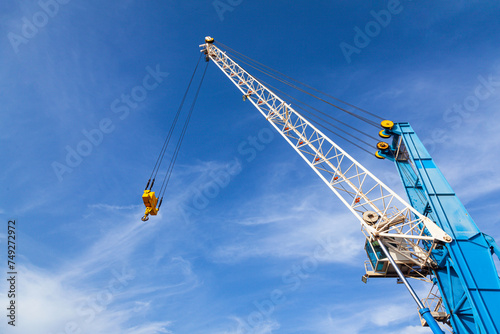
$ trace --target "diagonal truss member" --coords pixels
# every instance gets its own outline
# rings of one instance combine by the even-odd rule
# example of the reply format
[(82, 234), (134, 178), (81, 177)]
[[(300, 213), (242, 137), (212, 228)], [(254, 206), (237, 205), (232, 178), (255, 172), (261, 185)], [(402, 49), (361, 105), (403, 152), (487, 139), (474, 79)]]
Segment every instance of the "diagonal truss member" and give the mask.
[(245, 100), (249, 100), (296, 151), (359, 220), (362, 231), (369, 241), (384, 240), (390, 249), (419, 268), (427, 268), (435, 266), (430, 256), (433, 249), (440, 243), (450, 243), (452, 238), (428, 218), (423, 216), (334, 142), (320, 131), (289, 105), (242, 68), (209, 40), (200, 46), (208, 59), (212, 60), (243, 94)]

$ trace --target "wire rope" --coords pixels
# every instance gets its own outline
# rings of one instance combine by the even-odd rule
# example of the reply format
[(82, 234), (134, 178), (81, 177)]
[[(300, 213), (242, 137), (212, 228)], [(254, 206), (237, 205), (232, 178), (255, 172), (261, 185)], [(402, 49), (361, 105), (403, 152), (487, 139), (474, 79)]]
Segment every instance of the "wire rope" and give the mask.
[(163, 198), (163, 196), (166, 190), (176, 162), (184, 138), (198, 97), (209, 63), (207, 62), (202, 76), (195, 95), (190, 109), (187, 117), (184, 124), (181, 134), (178, 141), (173, 155), (163, 181), (162, 185), (160, 189), (158, 198), (161, 198), (159, 204), (158, 209), (161, 205)]
[(268, 76), (289, 86), (306, 94), (338, 109), (360, 120), (377, 128), (379, 128), (379, 124), (367, 118), (350, 111), (346, 109), (336, 105), (313, 94), (295, 85), (273, 75), (249, 63), (237, 56), (232, 55), (232, 57), (254, 69)]
[(193, 72), (188, 85), (175, 116), (172, 124), (170, 128), (161, 150), (159, 154), (145, 189), (151, 190), (155, 182), (156, 177), (159, 170), (165, 154), (167, 148), (178, 120), (185, 101), (190, 88), (194, 77), (200, 62), (202, 55), (201, 53)]
[[(305, 106), (322, 114), (323, 115), (336, 121), (353, 130), (378, 142), (379, 140), (376, 138), (350, 125), (337, 119), (330, 115), (317, 109), (302, 101), (265, 82), (266, 81), (258, 80), (262, 82), (273, 89)], [(374, 146), (373, 145), (363, 140), (333, 124), (325, 120), (311, 112), (298, 105), (294, 103), (295, 106), (320, 119), (326, 123), (332, 126), (364, 143), (371, 147)]]
[[(348, 139), (338, 133), (327, 127), (323, 124), (305, 116), (295, 111), (300, 115), (305, 118), (309, 121), (318, 125), (322, 127), (328, 131), (343, 139), (353, 145), (357, 147), (371, 155), (372, 153), (363, 147)], [(358, 138), (352, 134), (338, 127), (317, 115), (296, 104), (295, 105), (296, 107), (315, 117), (319, 119), (323, 122), (332, 126), (347, 134), (348, 135), (353, 137), (359, 141), (370, 147), (373, 147), (373, 145), (365, 141)], [(280, 92), (288, 96), (288, 94), (284, 93), (278, 89), (260, 80), (260, 81), (264, 83), (275, 90)], [(304, 103), (298, 100), (297, 101)]]
[(356, 109), (367, 114), (380, 120), (385, 119), (380, 116), (347, 102), (333, 96), (302, 82), (287, 75), (268, 66), (255, 60), (250, 57), (243, 54), (235, 50), (220, 42), (216, 41), (214, 42), (218, 44), (229, 50), (242, 56), (255, 63), (276, 73), (286, 78), (317, 92), (335, 100), (339, 102), (343, 103)]

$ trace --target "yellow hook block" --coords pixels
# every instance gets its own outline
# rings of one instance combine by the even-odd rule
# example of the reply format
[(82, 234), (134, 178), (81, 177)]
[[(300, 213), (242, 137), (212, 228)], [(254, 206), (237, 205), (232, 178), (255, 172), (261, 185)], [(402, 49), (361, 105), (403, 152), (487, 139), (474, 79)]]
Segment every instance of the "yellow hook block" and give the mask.
[(147, 221), (149, 219), (148, 215), (157, 215), (159, 209), (156, 207), (157, 205), (158, 200), (155, 195), (155, 191), (145, 190), (142, 196), (143, 201), (146, 208), (145, 213), (145, 214), (142, 218), (143, 221)]

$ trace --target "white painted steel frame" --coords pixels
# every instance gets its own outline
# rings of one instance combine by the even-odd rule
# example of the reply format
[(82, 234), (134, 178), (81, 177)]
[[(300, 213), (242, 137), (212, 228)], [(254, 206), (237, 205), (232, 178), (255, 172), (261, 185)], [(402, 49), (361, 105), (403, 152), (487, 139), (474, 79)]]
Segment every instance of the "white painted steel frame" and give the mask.
[[(381, 238), (392, 249), (422, 268), (431, 264), (430, 253), (438, 241), (451, 243), (451, 238), (432, 221), (418, 212), (347, 153), (280, 98), (237, 64), (221, 50), (211, 43), (199, 45), (207, 55), (286, 140), (360, 221), (362, 231), (369, 240)], [(363, 218), (363, 214), (367, 211), (377, 212), (379, 219), (375, 224), (369, 225)]]

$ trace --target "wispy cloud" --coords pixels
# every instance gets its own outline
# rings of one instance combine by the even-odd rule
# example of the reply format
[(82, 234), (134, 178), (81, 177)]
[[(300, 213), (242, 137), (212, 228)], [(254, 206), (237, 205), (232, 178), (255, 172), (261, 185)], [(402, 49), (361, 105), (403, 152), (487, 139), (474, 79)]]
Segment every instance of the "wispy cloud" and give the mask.
[[(215, 261), (232, 262), (252, 258), (287, 257), (298, 258), (310, 255), (318, 245), (329, 244), (331, 248), (331, 255), (321, 260), (331, 262), (352, 263), (353, 258), (357, 257), (362, 249), (362, 237), (359, 226), (354, 218), (349, 212), (339, 213), (343, 209), (341, 205), (337, 205), (337, 210), (327, 210), (336, 200), (334, 195), (324, 197), (307, 188), (300, 188), (287, 193), (278, 193), (268, 194), (246, 203), (237, 209), (233, 216), (223, 218), (229, 223), (238, 224), (244, 233), (239, 233), (240, 237), (236, 240), (232, 239), (225, 241), (215, 249), (213, 256)], [(311, 194), (306, 196), (298, 194)]]
[[(325, 307), (327, 311), (327, 316), (319, 310), (320, 315), (315, 317), (307, 327), (310, 330), (315, 333), (361, 334), (362, 333), (387, 332), (394, 334), (400, 333), (411, 334), (428, 333), (429, 329), (418, 326), (414, 326), (416, 315), (416, 307), (400, 297), (395, 300), (374, 300), (362, 303), (350, 304), (348, 301), (341, 309), (339, 306)], [(389, 328), (400, 328), (393, 331)]]
[[(143, 262), (137, 259), (140, 244), (149, 241), (157, 228), (154, 223), (146, 225), (136, 219), (136, 213), (128, 214), (126, 219), (116, 224), (86, 249), (81, 251), (81, 255), (57, 266), (55, 270), (49, 271), (29, 264), (18, 268), (19, 275), (18, 322), (16, 329), (24, 333), (42, 334), (81, 330), (82, 333), (127, 333), (134, 334), (171, 333), (170, 329), (172, 319), (144, 321), (143, 317), (152, 306), (161, 303), (175, 295), (183, 294), (192, 290), (200, 284), (196, 274), (192, 271), (190, 262), (179, 256), (165, 255), (162, 263), (158, 267), (150, 266), (150, 261)], [(142, 275), (163, 276), (163, 282), (157, 285), (154, 280), (143, 281)], [(95, 207), (111, 210), (111, 206), (102, 204)], [(2, 280), (2, 290), (6, 287)]]

